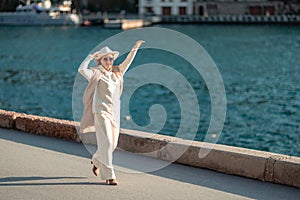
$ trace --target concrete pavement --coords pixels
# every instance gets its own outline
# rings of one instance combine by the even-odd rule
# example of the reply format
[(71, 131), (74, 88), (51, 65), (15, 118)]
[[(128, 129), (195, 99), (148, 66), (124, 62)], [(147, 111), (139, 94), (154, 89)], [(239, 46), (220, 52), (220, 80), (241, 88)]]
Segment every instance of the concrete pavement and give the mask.
[[(120, 184), (117, 187), (105, 185), (98, 177), (92, 176), (90, 160), (91, 155), (82, 144), (60, 140), (48, 137), (35, 135), (8, 129), (0, 129), (0, 199), (99, 199), (103, 200), (108, 199), (152, 199), (222, 199), (299, 199), (300, 195), (300, 189), (236, 176), (228, 175), (208, 170), (186, 166), (178, 164), (171, 164), (155, 159), (140, 156), (119, 150), (115, 152), (114, 159), (118, 180)], [(158, 166), (167, 166), (154, 172), (150, 170)], [(143, 171), (149, 171), (144, 174)]]

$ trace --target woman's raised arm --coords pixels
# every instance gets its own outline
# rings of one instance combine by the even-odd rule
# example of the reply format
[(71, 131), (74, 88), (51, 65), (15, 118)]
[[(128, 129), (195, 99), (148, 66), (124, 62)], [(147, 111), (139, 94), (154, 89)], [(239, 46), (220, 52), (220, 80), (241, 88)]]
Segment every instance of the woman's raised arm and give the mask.
[(88, 81), (92, 78), (93, 74), (93, 71), (90, 69), (88, 69), (88, 66), (90, 62), (93, 58), (93, 56), (92, 55), (88, 55), (86, 59), (82, 62), (78, 69), (78, 72), (82, 74)]
[(124, 74), (127, 70), (132, 62), (137, 52), (137, 51), (141, 45), (141, 44), (145, 42), (146, 41), (140, 40), (138, 40), (133, 47), (129, 53), (124, 61), (119, 65), (119, 69), (122, 74)]

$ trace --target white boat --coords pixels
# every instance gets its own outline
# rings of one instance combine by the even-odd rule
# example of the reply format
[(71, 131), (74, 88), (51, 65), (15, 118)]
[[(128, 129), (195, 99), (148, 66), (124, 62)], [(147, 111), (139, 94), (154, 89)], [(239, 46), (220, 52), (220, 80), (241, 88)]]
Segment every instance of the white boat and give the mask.
[(53, 7), (50, 0), (26, 0), (26, 4), (21, 4), (16, 8), (16, 12), (0, 12), (0, 25), (28, 25), (32, 26), (39, 25), (77, 25), (81, 24), (81, 17), (75, 13), (72, 13), (71, 7), (72, 1), (66, 0), (61, 4)]
[(105, 19), (103, 24), (104, 28), (116, 28), (124, 30), (132, 29), (136, 28), (140, 28), (144, 26), (150, 26), (152, 23), (149, 21), (145, 21), (141, 19)]
[(104, 19), (104, 22), (103, 27), (106, 28), (116, 28), (118, 29), (122, 27), (123, 20), (121, 19), (106, 19), (108, 18)]

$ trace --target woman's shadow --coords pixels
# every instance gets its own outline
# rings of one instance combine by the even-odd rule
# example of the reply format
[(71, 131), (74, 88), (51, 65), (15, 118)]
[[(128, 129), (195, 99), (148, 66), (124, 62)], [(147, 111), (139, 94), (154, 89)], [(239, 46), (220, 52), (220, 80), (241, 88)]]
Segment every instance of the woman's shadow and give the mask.
[(0, 186), (35, 186), (56, 185), (105, 185), (105, 183), (103, 183), (95, 181), (90, 181), (92, 180), (88, 178), (90, 177), (58, 177), (51, 177), (33, 176), (29, 176), (27, 177), (6, 177), (0, 178)]

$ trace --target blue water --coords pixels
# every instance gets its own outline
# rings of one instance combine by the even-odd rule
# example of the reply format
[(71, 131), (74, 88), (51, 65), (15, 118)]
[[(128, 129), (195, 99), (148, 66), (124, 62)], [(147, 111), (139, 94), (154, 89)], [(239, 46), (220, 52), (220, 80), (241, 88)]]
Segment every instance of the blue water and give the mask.
[[(200, 43), (210, 55), (218, 67), (224, 81), (227, 99), (227, 113), (223, 131), (218, 143), (296, 156), (300, 156), (300, 85), (299, 81), (300, 71), (300, 26), (279, 26), (257, 25), (244, 26), (234, 25), (229, 26), (221, 25), (158, 25), (158, 27), (170, 28), (186, 34)], [(109, 30), (95, 27), (0, 27), (0, 108), (8, 110), (72, 120), (72, 91), (77, 69), (81, 62), (92, 49), (105, 39), (120, 32), (120, 30)], [(132, 119), (138, 124), (145, 125), (150, 122), (147, 115), (150, 105), (158, 103), (163, 105), (167, 111), (168, 117), (166, 123), (160, 134), (173, 135), (178, 128), (180, 120), (180, 107), (176, 97), (165, 88), (155, 85), (148, 85), (138, 90), (133, 96), (130, 107)], [(196, 140), (203, 140), (210, 120), (210, 99), (205, 83), (197, 78), (184, 60), (160, 51), (163, 64), (174, 65), (178, 64), (187, 66), (186, 68), (178, 69), (189, 81), (196, 92), (202, 105), (200, 123)], [(147, 62), (157, 53), (151, 50), (142, 50), (138, 55), (131, 68)], [(130, 128), (123, 123), (123, 127)]]

